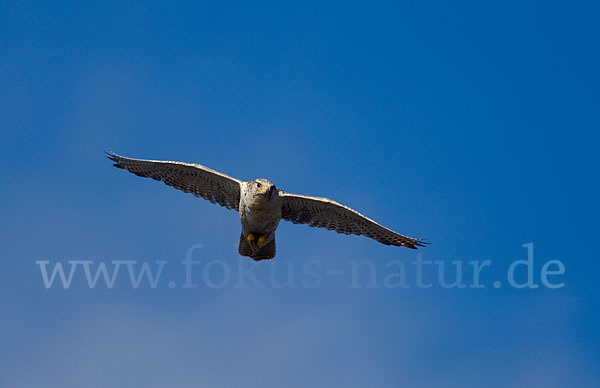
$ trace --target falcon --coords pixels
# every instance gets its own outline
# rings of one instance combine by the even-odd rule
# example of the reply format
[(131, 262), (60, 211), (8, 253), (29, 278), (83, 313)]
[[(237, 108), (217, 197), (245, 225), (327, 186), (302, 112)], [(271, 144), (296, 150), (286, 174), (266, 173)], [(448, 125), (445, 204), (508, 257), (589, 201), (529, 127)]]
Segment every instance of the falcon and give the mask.
[(201, 165), (181, 162), (132, 159), (107, 152), (108, 158), (114, 162), (115, 167), (126, 170), (138, 176), (149, 178), (162, 182), (177, 189), (239, 212), (242, 229), (238, 247), (239, 254), (260, 261), (274, 258), (276, 254), (275, 232), (281, 220), (332, 230), (344, 234), (363, 235), (386, 245), (401, 246), (413, 249), (429, 244), (421, 239), (411, 238), (392, 231), (352, 209), (330, 199), (288, 193), (276, 187), (274, 183), (266, 179), (257, 179), (250, 181), (239, 180)]

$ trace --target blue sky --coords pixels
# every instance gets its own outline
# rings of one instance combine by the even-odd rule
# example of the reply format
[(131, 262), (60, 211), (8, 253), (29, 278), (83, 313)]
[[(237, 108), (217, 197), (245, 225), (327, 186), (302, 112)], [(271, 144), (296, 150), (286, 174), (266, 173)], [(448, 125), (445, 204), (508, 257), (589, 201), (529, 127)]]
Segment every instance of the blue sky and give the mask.
[[(0, 292), (0, 387), (211, 386), (399, 386), (598, 386), (600, 356), (597, 233), (599, 94), (598, 7), (588, 2), (299, 2), (187, 2), (78, 2), (57, 4), (7, 1), (0, 4), (0, 158), (3, 166)], [(480, 279), (485, 288), (446, 289), (437, 284), (428, 289), (415, 288), (414, 251), (381, 245), (368, 239), (284, 223), (278, 228), (278, 258), (258, 265), (236, 255), (240, 228), (237, 213), (110, 167), (104, 149), (134, 157), (197, 162), (242, 179), (269, 178), (286, 191), (333, 198), (406, 235), (426, 238), (433, 244), (421, 251), (423, 260), (443, 262), (451, 280), (453, 260), (463, 263), (465, 283), (472, 281), (468, 262), (490, 260)], [(74, 260), (167, 262), (156, 289), (145, 283), (135, 290), (122, 271), (112, 290), (101, 284), (91, 290), (79, 271), (67, 290), (56, 284), (46, 290), (37, 261), (64, 262)], [(358, 287), (351, 287), (352, 262), (369, 261), (380, 286), (394, 262), (406, 263), (408, 288), (369, 287), (369, 273), (359, 272)], [(527, 259), (526, 243), (534, 243), (534, 289), (509, 287), (505, 273), (513, 261)], [(291, 268), (295, 282), (309, 279), (303, 271), (306, 263), (318, 263), (321, 278), (317, 287), (276, 287)], [(201, 264), (194, 274), (198, 289), (183, 289), (182, 259), (194, 244), (204, 245), (192, 254)], [(553, 290), (541, 285), (540, 271), (548, 260), (561, 260), (566, 272), (551, 279), (565, 286)], [(240, 264), (251, 270), (263, 287), (234, 287)], [(218, 284), (225, 266), (232, 277), (223, 287), (213, 288), (201, 281), (208, 264)], [(429, 271), (423, 277), (435, 284), (436, 273)]]

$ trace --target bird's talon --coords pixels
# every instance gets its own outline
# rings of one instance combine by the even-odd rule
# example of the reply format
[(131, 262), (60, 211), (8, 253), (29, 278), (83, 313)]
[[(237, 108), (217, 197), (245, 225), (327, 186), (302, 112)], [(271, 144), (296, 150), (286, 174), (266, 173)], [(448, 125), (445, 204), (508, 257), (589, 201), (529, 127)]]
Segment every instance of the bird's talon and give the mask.
[(266, 238), (265, 236), (260, 236), (257, 243), (258, 247), (262, 247), (264, 245)]
[(247, 236), (247, 238), (248, 242), (252, 243), (254, 241), (255, 237), (253, 233), (249, 233)]

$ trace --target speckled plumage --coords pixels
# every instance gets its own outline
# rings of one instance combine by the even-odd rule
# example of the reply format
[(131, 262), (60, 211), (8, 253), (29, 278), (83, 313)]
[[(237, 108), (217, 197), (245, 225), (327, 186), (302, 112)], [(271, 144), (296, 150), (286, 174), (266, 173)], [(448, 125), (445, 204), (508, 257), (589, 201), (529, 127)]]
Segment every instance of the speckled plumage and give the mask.
[(146, 160), (127, 158), (108, 152), (108, 158), (115, 162), (114, 166), (131, 172), (139, 176), (155, 179), (180, 190), (208, 200), (230, 209), (239, 210), (242, 229), (238, 249), (239, 254), (258, 260), (272, 259), (275, 255), (275, 232), (281, 219), (288, 221), (331, 230), (345, 234), (363, 235), (386, 245), (403, 246), (414, 249), (424, 246), (426, 242), (399, 234), (381, 225), (350, 208), (329, 199), (288, 193), (276, 188), (271, 181), (264, 179), (257, 179), (253, 181), (241, 181), (201, 165), (178, 162)]

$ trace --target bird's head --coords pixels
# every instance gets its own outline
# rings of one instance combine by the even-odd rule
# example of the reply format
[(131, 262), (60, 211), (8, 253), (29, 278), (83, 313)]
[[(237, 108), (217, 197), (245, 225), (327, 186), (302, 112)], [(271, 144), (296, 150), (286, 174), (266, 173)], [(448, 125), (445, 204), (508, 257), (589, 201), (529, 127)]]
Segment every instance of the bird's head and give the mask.
[(269, 199), (278, 194), (277, 189), (274, 183), (266, 179), (260, 178), (249, 183), (254, 194), (255, 195), (263, 195), (268, 197)]

